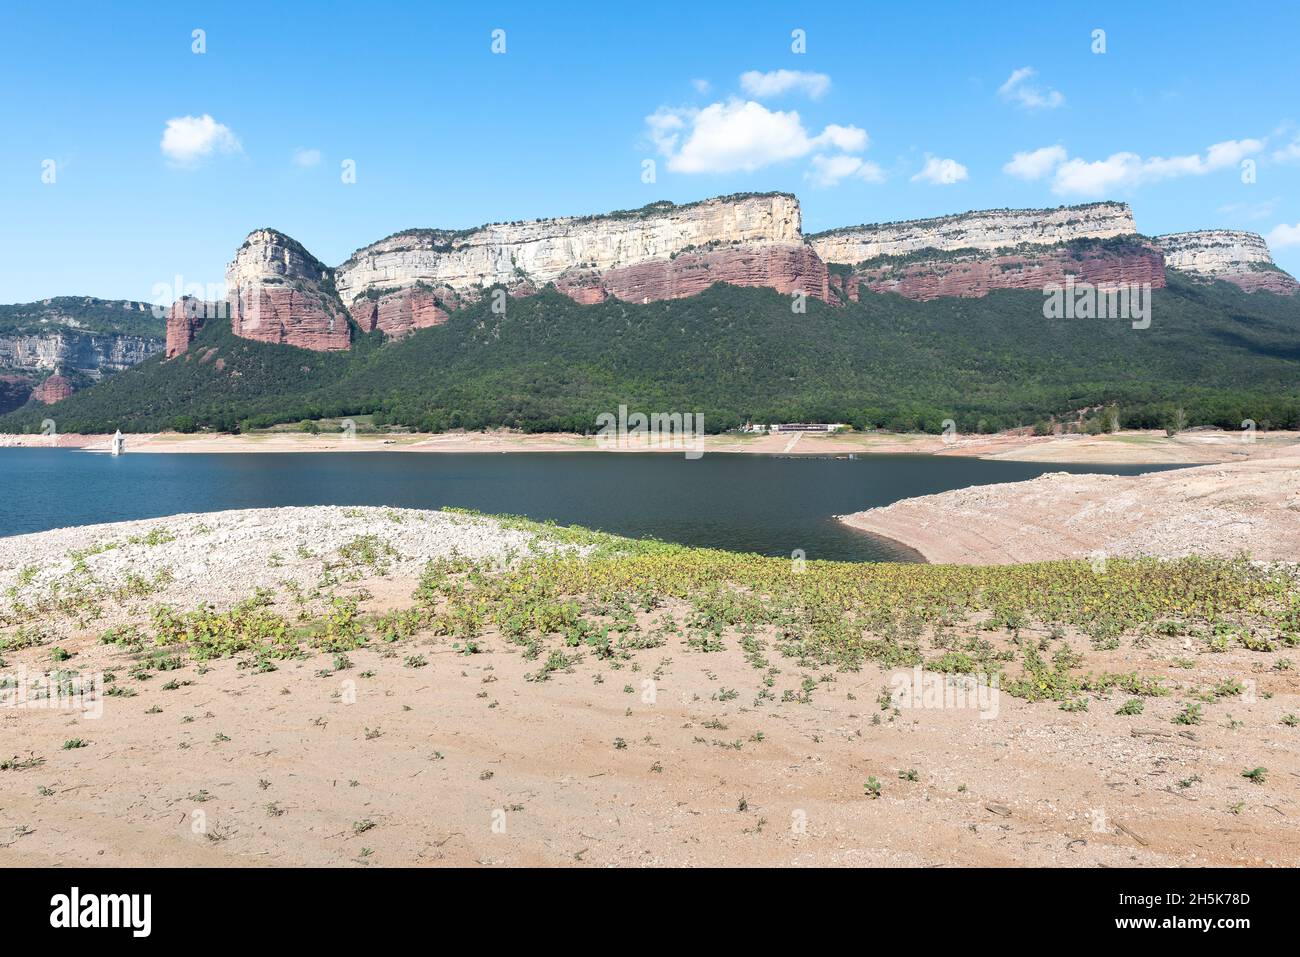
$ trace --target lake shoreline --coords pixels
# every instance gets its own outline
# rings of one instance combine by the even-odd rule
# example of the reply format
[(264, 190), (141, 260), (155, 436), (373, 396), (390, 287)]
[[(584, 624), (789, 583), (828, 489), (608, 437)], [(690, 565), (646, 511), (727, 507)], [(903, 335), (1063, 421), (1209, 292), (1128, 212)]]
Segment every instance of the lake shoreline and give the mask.
[[(970, 457), (989, 460), (1088, 465), (1199, 465), (1274, 457), (1300, 442), (1300, 432), (1261, 432), (1247, 442), (1241, 433), (1210, 430), (1188, 431), (1172, 437), (1159, 430), (1128, 430), (1113, 434), (1045, 436), (1009, 434), (946, 437), (921, 433), (783, 433), (768, 435), (721, 434), (704, 437), (699, 452), (801, 457), (842, 457), (864, 455), (912, 454)], [(171, 432), (126, 435), (126, 452), (158, 454), (351, 452), (470, 453), (536, 453), (559, 452), (688, 454), (682, 447), (657, 447), (646, 441), (631, 441), (614, 449), (598, 444), (596, 437), (567, 433), (522, 434), (510, 431), (334, 435), (276, 431), (243, 435), (184, 434)], [(111, 447), (111, 435), (0, 435), (0, 448), (67, 448), (106, 454)]]
[(836, 517), (844, 525), (889, 539), (917, 552), (930, 563), (988, 565), (1071, 559), (1102, 561), (1108, 558), (1147, 556), (1167, 558), (1196, 554), (1229, 558), (1244, 554), (1261, 561), (1295, 561), (1300, 554), (1300, 447), (1293, 447), (1290, 455), (1140, 474), (1136, 476), (1050, 473), (1028, 481), (978, 486), (900, 500), (890, 505)]

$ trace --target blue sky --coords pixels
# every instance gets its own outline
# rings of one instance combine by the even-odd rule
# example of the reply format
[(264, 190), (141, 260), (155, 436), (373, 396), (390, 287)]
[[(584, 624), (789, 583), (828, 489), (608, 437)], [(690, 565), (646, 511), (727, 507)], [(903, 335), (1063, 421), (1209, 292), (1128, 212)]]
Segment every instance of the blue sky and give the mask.
[[(589, 213), (747, 190), (787, 190), (801, 197), (805, 231), (1000, 206), (1049, 206), (1106, 198), (1132, 202), (1139, 229), (1148, 234), (1218, 225), (1270, 234), (1278, 263), (1300, 274), (1300, 56), (1300, 5), (1289, 3), (661, 3), (375, 3), (7, 4), (0, 9), (0, 257), (0, 303), (71, 293), (151, 300), (159, 283), (221, 283), (225, 264), (249, 230), (263, 225), (283, 229), (331, 265), (382, 236), (412, 226), (467, 227), (490, 221)], [(1105, 30), (1106, 53), (1092, 53), (1094, 29)], [(793, 30), (805, 31), (806, 53), (792, 52)], [(342, 183), (343, 161), (355, 161), (356, 183)], [(505, 30), (505, 54), (491, 52), (495, 29)], [(192, 52), (194, 29), (205, 31), (206, 53)], [(655, 160), (655, 183), (642, 182), (646, 159)], [(1243, 182), (1242, 160), (1254, 161), (1254, 182)]]

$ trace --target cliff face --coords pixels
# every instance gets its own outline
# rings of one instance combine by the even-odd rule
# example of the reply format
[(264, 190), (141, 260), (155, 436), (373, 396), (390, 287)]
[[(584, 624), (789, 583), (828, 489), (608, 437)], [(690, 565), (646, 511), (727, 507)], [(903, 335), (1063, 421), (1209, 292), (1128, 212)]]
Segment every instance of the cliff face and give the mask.
[(57, 373), (48, 377), (32, 391), (31, 399), (48, 405), (56, 403), (71, 396), (73, 392), (72, 383), (65, 377)]
[(62, 368), (94, 380), (130, 367), (146, 359), (162, 348), (161, 323), (154, 318), (151, 305), (142, 302), (69, 296), (22, 304), (0, 305), (0, 374), (9, 373), (25, 379), (36, 379), (43, 373)]
[(350, 311), (354, 320), (363, 332), (372, 332), (379, 329), (392, 338), (398, 338), (414, 330), (445, 323), (450, 316), (442, 304), (447, 302), (452, 309), (459, 299), (448, 286), (441, 289), (441, 299), (432, 287), (422, 285), (383, 292), (370, 292), (362, 295), (353, 302)]
[[(582, 302), (596, 301), (611, 295), (638, 302), (689, 296), (715, 282), (768, 286), (787, 293), (801, 288), (816, 299), (828, 296), (824, 266), (802, 241), (798, 200), (786, 193), (722, 197), (685, 205), (656, 203), (639, 210), (589, 217), (574, 217), (490, 225), (467, 231), (419, 230), (400, 233), (359, 250), (335, 271), (339, 296), (356, 310), (358, 297), (378, 298), (418, 286), (431, 289), (439, 302), (449, 307), (479, 298), (485, 286), (503, 285), (513, 294), (528, 294), (549, 283)], [(377, 327), (388, 331), (381, 312)]]
[(127, 336), (60, 330), (42, 334), (30, 333), (6, 335), (0, 333), (0, 369), (27, 370), (47, 370), (62, 366), (74, 369), (93, 378), (98, 378), (133, 366), (161, 350), (163, 342), (153, 337)]
[(1100, 239), (1137, 234), (1137, 230), (1131, 210), (1126, 203), (1105, 202), (1055, 209), (987, 210), (927, 219), (841, 228), (808, 236), (808, 242), (826, 262), (852, 265), (881, 256), (900, 256), (926, 249), (945, 251), (976, 250), (990, 252), (1026, 244), (1047, 246), (1082, 239)]
[(1121, 243), (1079, 240), (1050, 247), (1026, 247), (1013, 253), (983, 255), (972, 253), (910, 261), (886, 258), (864, 264), (835, 282), (850, 300), (857, 301), (862, 285), (874, 292), (895, 293), (910, 299), (927, 300), (943, 297), (981, 297), (1000, 289), (1030, 289), (1039, 291), (1051, 284), (1063, 285), (1069, 276), (1077, 283), (1089, 283), (1104, 289), (1134, 284), (1162, 288), (1166, 285), (1162, 251), (1143, 242)]
[(276, 230), (261, 229), (250, 233), (226, 271), (227, 294), (232, 331), (238, 335), (259, 341), (292, 345), (317, 350), (348, 349), (351, 339), (348, 315), (334, 289), (332, 272), (295, 241)]
[(1163, 249), (1165, 265), (1196, 277), (1226, 280), (1247, 291), (1265, 290), (1280, 294), (1294, 295), (1300, 292), (1300, 283), (1275, 265), (1264, 238), (1252, 232), (1215, 229), (1169, 234), (1156, 237), (1156, 243)]
[(184, 352), (209, 319), (226, 320), (230, 317), (230, 307), (226, 301), (205, 301), (189, 296), (184, 296), (171, 305), (166, 317), (166, 358), (171, 359)]
[(1105, 287), (1133, 284), (1165, 285), (1162, 255), (1158, 249), (1136, 238), (1136, 226), (1128, 204), (1107, 202), (1053, 209), (988, 210), (922, 220), (838, 229), (809, 237), (809, 244), (828, 262), (855, 266), (850, 272), (838, 274), (832, 282), (848, 299), (857, 300), (862, 286), (876, 292), (890, 292), (921, 301), (942, 297), (981, 297), (996, 289), (1037, 289), (1064, 282), (1067, 277)]
[[(638, 303), (692, 296), (716, 282), (762, 287), (833, 302), (858, 299), (862, 288), (914, 298), (981, 297), (996, 289), (1038, 289), (1072, 279), (1106, 288), (1136, 284), (1164, 287), (1166, 266), (1231, 280), (1244, 288), (1296, 293), (1300, 285), (1273, 265), (1263, 240), (1254, 234), (1210, 231), (1161, 237), (1162, 249), (1141, 238), (1127, 203), (1105, 202), (1051, 209), (989, 210), (912, 221), (848, 227), (803, 237), (799, 201), (787, 193), (729, 195), (680, 206), (665, 202), (605, 215), (493, 224), (469, 230), (409, 229), (362, 248), (334, 270), (325, 266), (296, 241), (272, 228), (251, 232), (227, 270), (229, 321), (237, 336), (319, 350), (348, 349), (350, 342), (349, 318), (364, 333), (379, 331), (392, 338), (447, 322), (452, 312), (499, 286), (513, 296), (530, 296), (549, 283), (578, 302), (595, 303), (610, 297)], [(212, 305), (181, 299), (167, 318), (167, 357), (183, 354), (204, 322), (220, 314)], [(843, 266), (831, 276), (826, 263)]]

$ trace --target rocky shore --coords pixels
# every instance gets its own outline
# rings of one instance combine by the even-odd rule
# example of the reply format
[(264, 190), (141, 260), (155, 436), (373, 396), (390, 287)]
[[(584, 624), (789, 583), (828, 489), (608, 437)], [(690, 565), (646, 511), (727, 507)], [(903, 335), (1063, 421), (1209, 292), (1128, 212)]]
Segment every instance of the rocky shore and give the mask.
[(402, 583), (404, 599), (429, 560), (457, 557), (506, 565), (522, 555), (557, 547), (530, 532), (505, 528), (498, 520), (441, 511), (368, 507), (319, 506), (234, 510), (71, 528), (0, 538), (0, 620), (6, 620), (17, 608), (56, 607), (85, 614), (48, 615), (43, 627), (51, 633), (78, 633), (78, 618), (99, 630), (121, 621), (138, 619), (157, 606), (170, 606), (186, 610), (207, 605), (226, 609), (261, 592), (283, 606), (310, 600), (313, 594), (338, 586), (345, 593), (357, 582), (381, 579)]

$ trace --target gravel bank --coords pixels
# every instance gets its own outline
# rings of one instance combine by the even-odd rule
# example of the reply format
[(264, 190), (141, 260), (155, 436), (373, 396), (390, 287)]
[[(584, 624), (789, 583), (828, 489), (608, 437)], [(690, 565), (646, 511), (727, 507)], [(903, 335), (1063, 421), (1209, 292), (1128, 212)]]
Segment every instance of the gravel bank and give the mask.
[[(496, 520), (437, 511), (367, 507), (323, 506), (236, 510), (69, 528), (0, 539), (0, 624), (23, 608), (87, 598), (102, 614), (92, 620), (97, 628), (163, 603), (187, 610), (207, 603), (223, 609), (249, 597), (260, 587), (283, 597), (289, 592), (348, 587), (369, 579), (414, 580), (429, 559), (458, 556), (506, 563), (536, 550), (545, 551), (560, 547), (526, 531), (505, 528)], [(68, 631), (54, 615), (48, 630)]]

